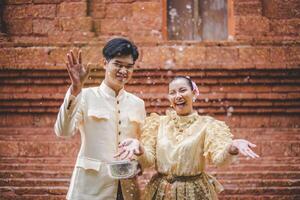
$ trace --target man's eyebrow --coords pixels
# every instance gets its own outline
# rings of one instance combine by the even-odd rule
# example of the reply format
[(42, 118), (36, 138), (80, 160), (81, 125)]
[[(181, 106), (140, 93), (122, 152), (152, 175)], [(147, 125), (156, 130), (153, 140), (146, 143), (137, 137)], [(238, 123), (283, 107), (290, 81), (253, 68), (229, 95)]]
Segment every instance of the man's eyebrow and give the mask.
[(135, 64), (133, 63), (127, 63), (116, 60), (114, 61), (118, 64), (123, 64), (129, 66), (133, 66)]

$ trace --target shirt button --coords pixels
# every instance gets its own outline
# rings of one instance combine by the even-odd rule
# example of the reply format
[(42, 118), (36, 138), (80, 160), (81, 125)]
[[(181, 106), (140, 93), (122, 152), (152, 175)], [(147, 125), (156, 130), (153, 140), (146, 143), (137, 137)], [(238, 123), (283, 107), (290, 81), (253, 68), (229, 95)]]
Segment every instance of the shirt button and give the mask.
[(119, 124), (121, 124), (121, 121), (119, 119)]
[(118, 110), (118, 113), (120, 113), (120, 110)]
[(117, 104), (119, 104), (119, 101), (117, 101)]
[(117, 133), (120, 135), (121, 135), (121, 132)]

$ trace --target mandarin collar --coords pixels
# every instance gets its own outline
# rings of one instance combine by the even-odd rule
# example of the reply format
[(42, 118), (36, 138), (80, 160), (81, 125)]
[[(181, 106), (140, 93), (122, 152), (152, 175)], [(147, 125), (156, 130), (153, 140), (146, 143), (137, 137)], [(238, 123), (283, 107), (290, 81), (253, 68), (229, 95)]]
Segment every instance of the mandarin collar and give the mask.
[(102, 83), (100, 85), (99, 90), (104, 93), (106, 97), (115, 98), (120, 98), (124, 96), (125, 92), (124, 88), (122, 88), (119, 92), (117, 96), (116, 93), (112, 88), (111, 88), (104, 83), (104, 81), (102, 81)]

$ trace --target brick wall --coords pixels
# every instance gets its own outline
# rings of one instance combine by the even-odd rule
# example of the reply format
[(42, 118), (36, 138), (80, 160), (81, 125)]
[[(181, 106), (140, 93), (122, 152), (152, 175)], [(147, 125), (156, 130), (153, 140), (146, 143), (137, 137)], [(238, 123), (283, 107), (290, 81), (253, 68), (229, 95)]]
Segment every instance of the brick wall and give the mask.
[[(257, 189), (231, 189), (230, 175), (220, 173), (229, 189), (224, 198), (234, 198), (253, 199), (253, 194), (266, 194), (261, 198), (290, 199), (297, 198), (299, 194), (299, 174), (293, 172), (299, 170), (295, 165), (299, 164), (299, 139), (297, 135), (300, 124), (300, 28), (300, 2), (296, 0), (285, 1), (275, 0), (227, 0), (230, 6), (229, 23), (230, 38), (225, 41), (170, 41), (166, 38), (165, 15), (166, 1), (156, 0), (6, 0), (3, 7), (1, 27), (5, 33), (0, 36), (0, 67), (1, 71), (0, 104), (0, 155), (4, 163), (16, 162), (20, 163), (37, 162), (54, 163), (53, 159), (63, 163), (61, 156), (66, 155), (71, 161), (67, 161), (70, 170), (73, 165), (71, 157), (75, 155), (78, 147), (78, 138), (69, 142), (58, 140), (54, 137), (52, 127), (60, 104), (70, 82), (64, 65), (66, 53), (72, 48), (82, 49), (85, 63), (92, 63), (94, 68), (86, 86), (97, 85), (104, 78), (104, 72), (101, 65), (101, 50), (106, 40), (115, 35), (127, 36), (136, 42), (141, 53), (133, 79), (127, 87), (129, 91), (134, 92), (145, 100), (148, 112), (163, 112), (169, 105), (166, 96), (168, 80), (179, 73), (191, 76), (200, 87), (201, 95), (195, 105), (199, 113), (212, 115), (227, 122), (237, 137), (245, 137), (259, 144), (257, 151), (264, 158), (260, 163), (241, 161), (242, 168), (234, 167), (226, 170), (230, 173), (247, 170), (250, 164), (263, 171), (257, 175), (253, 172), (253, 177), (261, 177), (260, 181), (270, 178), (276, 182), (267, 182), (264, 189), (262, 182), (255, 182)], [(7, 192), (7, 186), (0, 181), (0, 190)], [(66, 188), (53, 192), (63, 196)], [(277, 177), (283, 177), (284, 181), (277, 185)], [(246, 188), (255, 183), (249, 182)], [(4, 137), (9, 132), (10, 138)], [(236, 181), (244, 180), (242, 176)], [(14, 189), (21, 194), (25, 192)], [(288, 189), (283, 186), (289, 183)], [(252, 173), (247, 171), (250, 178)]]
[[(226, 41), (208, 41), (204, 42), (188, 41), (169, 41), (165, 36), (165, 2), (154, 0), (143, 1), (123, 0), (65, 0), (8, 0), (4, 2), (3, 19), (6, 29), (8, 42), (1, 42), (0, 57), (0, 66), (15, 79), (8, 78), (9, 86), (3, 89), (3, 100), (15, 99), (7, 94), (11, 88), (17, 88), (16, 98), (30, 100), (34, 98), (57, 102), (52, 110), (42, 108), (55, 113), (68, 84), (64, 63), (66, 52), (72, 48), (81, 48), (84, 56), (84, 62), (93, 64), (95, 71), (89, 84), (98, 84), (103, 77), (103, 71), (101, 65), (101, 50), (105, 41), (113, 35), (124, 35), (135, 41), (139, 47), (141, 54), (136, 75), (128, 89), (134, 92), (140, 91), (135, 85), (142, 82), (144, 76), (149, 77), (143, 85), (144, 94), (137, 94), (147, 99), (154, 92), (158, 93), (163, 100), (163, 106), (156, 108), (149, 102), (150, 111), (162, 111), (168, 104), (164, 95), (167, 82), (161, 82), (159, 78), (171, 77), (182, 72), (195, 77), (195, 81), (201, 86), (202, 100), (212, 97), (212, 101), (197, 105), (210, 108), (215, 107), (207, 113), (224, 113), (228, 107), (237, 106), (241, 109), (240, 113), (261, 114), (294, 115), (299, 113), (299, 94), (298, 83), (300, 57), (299, 36), (299, 1), (271, 1), (249, 0), (231, 1), (233, 14), (229, 15), (230, 24), (234, 24), (233, 37)], [(44, 77), (45, 73), (48, 81), (52, 76), (51, 83), (36, 81), (33, 86), (27, 84), (38, 78), (39, 74), (30, 73), (32, 69), (39, 69)], [(60, 93), (44, 98), (41, 87), (49, 92)], [(233, 102), (224, 107), (213, 101), (226, 100)], [(58, 69), (65, 78), (64, 82), (53, 72)], [(28, 77), (18, 83), (13, 81), (18, 78), (23, 79), (18, 74), (22, 74)], [(35, 97), (29, 97), (28, 92), (40, 93)], [(253, 113), (255, 105), (260, 109)], [(27, 105), (27, 110), (34, 109)], [(155, 84), (156, 87), (147, 87)], [(60, 85), (59, 90), (55, 85)], [(229, 78), (230, 73), (234, 75)]]

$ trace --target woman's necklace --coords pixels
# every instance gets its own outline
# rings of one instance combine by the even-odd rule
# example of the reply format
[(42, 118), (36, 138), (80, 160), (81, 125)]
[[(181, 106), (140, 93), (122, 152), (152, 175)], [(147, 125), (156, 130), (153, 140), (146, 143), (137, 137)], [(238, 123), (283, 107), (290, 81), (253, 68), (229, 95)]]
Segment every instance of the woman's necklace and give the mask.
[(191, 131), (188, 131), (189, 127), (197, 120), (197, 115), (191, 115), (193, 116), (189, 116), (181, 118), (179, 116), (175, 116), (175, 118), (173, 118), (174, 126), (174, 131), (173, 133), (177, 142), (181, 142), (186, 136), (190, 136), (192, 134)]

